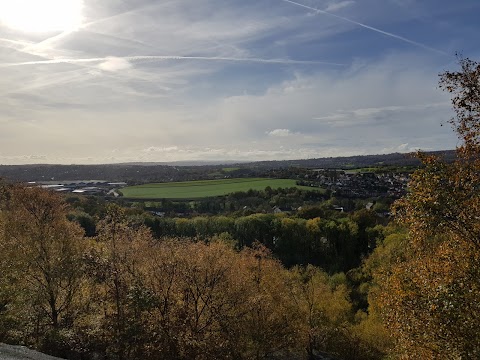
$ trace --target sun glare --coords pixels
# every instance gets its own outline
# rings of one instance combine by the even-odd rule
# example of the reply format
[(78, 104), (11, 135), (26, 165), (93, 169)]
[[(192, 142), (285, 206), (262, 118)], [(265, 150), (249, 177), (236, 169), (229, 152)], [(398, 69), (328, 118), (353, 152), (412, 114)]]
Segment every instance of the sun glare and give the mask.
[(75, 30), (81, 25), (83, 0), (0, 0), (0, 20), (1, 24), (10, 28), (26, 32), (41, 32), (62, 31)]

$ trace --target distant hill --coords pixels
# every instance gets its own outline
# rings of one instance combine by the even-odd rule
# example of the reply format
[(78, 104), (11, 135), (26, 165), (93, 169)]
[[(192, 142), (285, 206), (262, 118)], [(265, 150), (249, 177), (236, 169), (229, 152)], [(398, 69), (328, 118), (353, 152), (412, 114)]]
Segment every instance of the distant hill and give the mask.
[[(420, 161), (411, 153), (407, 154), (403, 153), (391, 153), (393, 154), (370, 155), (363, 155), (343, 157), (316, 158), (312, 159), (289, 160), (277, 161), (264, 161), (242, 164), (242, 166), (264, 167), (271, 168), (294, 167), (317, 168), (353, 169), (358, 168), (378, 166), (416, 166), (420, 165)], [(455, 157), (455, 150), (444, 150), (440, 151), (426, 152), (426, 153), (443, 157), (448, 161), (452, 161)]]
[[(179, 162), (174, 164), (142, 163), (91, 165), (0, 165), (0, 177), (12, 181), (59, 181), (100, 179), (110, 181), (123, 181), (131, 183), (182, 181), (217, 178), (230, 176), (235, 177), (245, 177), (260, 176), (269, 170), (289, 167), (347, 169), (381, 166), (418, 166), (421, 162), (411, 154), (393, 153), (395, 154), (339, 157), (294, 160), (272, 161), (266, 161), (243, 163), (219, 162), (223, 165), (215, 164), (207, 164), (200, 162)], [(453, 150), (430, 152), (444, 157), (448, 160), (453, 160), (456, 154)], [(229, 167), (235, 167), (236, 171), (230, 173), (222, 171), (227, 163)], [(182, 167), (177, 163), (183, 163)]]
[(200, 160), (186, 160), (182, 161), (160, 162), (132, 162), (120, 163), (117, 165), (130, 165), (153, 166), (164, 165), (173, 166), (200, 166), (223, 165), (228, 165), (244, 163), (248, 163), (247, 161), (229, 160), (206, 161)]

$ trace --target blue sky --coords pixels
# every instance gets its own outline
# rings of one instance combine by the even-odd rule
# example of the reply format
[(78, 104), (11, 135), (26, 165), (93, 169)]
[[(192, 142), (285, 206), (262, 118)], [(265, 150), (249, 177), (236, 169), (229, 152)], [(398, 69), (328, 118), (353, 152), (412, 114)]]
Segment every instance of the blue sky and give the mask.
[[(103, 163), (137, 161), (288, 159), (446, 149), (454, 148), (458, 141), (447, 123), (451, 115), (449, 97), (437, 88), (438, 73), (456, 68), (455, 51), (478, 61), (480, 54), (478, 39), (480, 4), (478, 0), (183, 0), (61, 0), (0, 0), (0, 164), (43, 163)], [(23, 1), (22, 8), (11, 5)]]

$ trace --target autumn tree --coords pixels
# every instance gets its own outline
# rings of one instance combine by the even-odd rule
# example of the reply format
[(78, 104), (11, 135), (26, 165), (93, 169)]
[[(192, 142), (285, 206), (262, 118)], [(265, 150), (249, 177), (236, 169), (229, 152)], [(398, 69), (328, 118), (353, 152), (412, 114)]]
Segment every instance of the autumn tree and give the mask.
[(278, 260), (273, 259), (271, 253), (261, 243), (255, 243), (253, 248), (245, 248), (241, 255), (243, 259), (243, 270), (248, 282), (248, 298), (241, 322), (243, 329), (240, 333), (240, 340), (244, 345), (244, 358), (257, 360), (271, 358), (275, 356), (288, 354), (297, 351), (300, 344), (298, 337), (301, 320), (298, 307), (293, 296), (293, 284), (287, 271)]
[(142, 357), (143, 345), (150, 340), (141, 321), (140, 313), (146, 294), (140, 270), (143, 261), (142, 256), (147, 252), (153, 241), (151, 234), (145, 227), (135, 224), (129, 224), (125, 211), (116, 205), (109, 205), (107, 209), (106, 217), (98, 224), (98, 234), (92, 242), (84, 256), (83, 260), (89, 281), (89, 310), (77, 325), (76, 331), (81, 334), (86, 347), (91, 352), (103, 353), (112, 358), (125, 359)]
[(480, 222), (478, 217), (480, 204), (480, 63), (467, 59), (459, 59), (460, 70), (440, 74), (440, 88), (450, 93), (455, 114), (451, 123), (461, 142), (454, 162), (447, 163), (436, 157), (420, 155), (424, 166), (412, 175), (407, 196), (396, 204), (396, 216), (409, 230), (409, 239), (403, 259), (392, 266), (382, 283), (383, 289), (379, 295), (380, 302), (387, 327), (392, 331), (397, 345), (396, 351), (405, 359), (438, 359), (478, 359), (480, 355), (480, 302)]
[(222, 241), (213, 241), (208, 243), (174, 239), (165, 239), (143, 252), (142, 276), (145, 288), (150, 295), (149, 306), (141, 315), (143, 323), (148, 327), (151, 340), (144, 358), (207, 359), (262, 359), (277, 353), (288, 352), (296, 340), (297, 319), (294, 302), (290, 296), (288, 274), (278, 261), (272, 260), (266, 248), (248, 249), (238, 252), (230, 245)]
[(12, 332), (18, 327), (17, 306), (20, 302), (20, 298), (21, 292), (19, 291), (21, 287), (20, 283), (22, 270), (18, 266), (14, 266), (17, 262), (16, 258), (19, 254), (13, 250), (11, 244), (6, 237), (6, 212), (7, 210), (5, 205), (8, 198), (8, 190), (5, 183), (0, 183), (0, 267), (2, 270), (0, 273), (0, 342), (8, 342), (14, 340)]
[[(84, 278), (81, 260), (84, 244), (80, 227), (67, 220), (68, 207), (60, 196), (52, 192), (39, 188), (30, 188), (18, 185), (4, 186), (0, 218), (0, 243), (3, 274), (18, 290), (11, 294), (9, 308), (14, 312), (18, 328), (8, 329), (12, 332), (16, 332), (17, 341), (35, 345), (54, 353), (58, 348), (60, 343), (66, 341), (64, 330), (69, 328), (79, 314), (82, 308), (81, 289)], [(2, 286), (2, 293), (10, 290)]]
[(344, 346), (343, 338), (348, 330), (348, 318), (350, 314), (351, 306), (349, 301), (347, 288), (345, 283), (331, 284), (328, 275), (319, 269), (310, 265), (304, 268), (298, 266), (292, 270), (292, 275), (295, 280), (295, 285), (294, 296), (297, 302), (300, 313), (303, 318), (302, 325), (302, 336), (306, 351), (309, 359), (314, 359), (315, 351), (324, 351), (337, 354), (341, 353)]

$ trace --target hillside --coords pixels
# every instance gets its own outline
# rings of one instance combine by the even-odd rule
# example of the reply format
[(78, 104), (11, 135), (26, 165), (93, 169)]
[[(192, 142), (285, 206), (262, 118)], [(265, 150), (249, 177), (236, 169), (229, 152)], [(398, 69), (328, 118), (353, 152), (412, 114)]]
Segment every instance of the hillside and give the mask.
[[(217, 178), (222, 175), (223, 165), (206, 165), (202, 164), (195, 166), (156, 165), (150, 164), (122, 164), (88, 165), (0, 165), (0, 178), (15, 181), (35, 181), (88, 180), (92, 179), (114, 181), (126, 181), (131, 183), (144, 182), (155, 182), (182, 181)], [(236, 164), (235, 174), (224, 174), (239, 177), (261, 177), (267, 170), (292, 167), (350, 169), (377, 166), (418, 166), (421, 162), (410, 154), (394, 153), (391, 154), (309, 159), (298, 160), (268, 161)], [(455, 151), (448, 150), (431, 153), (443, 156), (448, 160), (453, 160)]]

